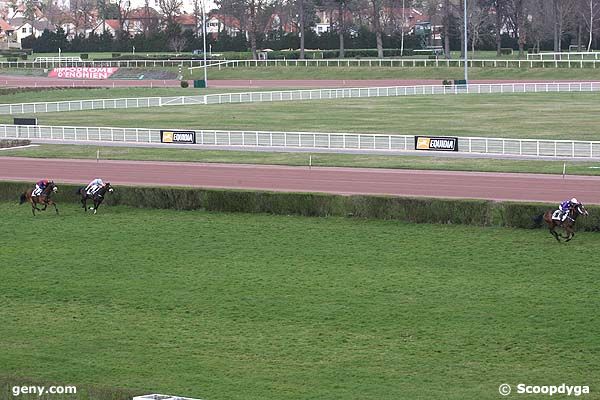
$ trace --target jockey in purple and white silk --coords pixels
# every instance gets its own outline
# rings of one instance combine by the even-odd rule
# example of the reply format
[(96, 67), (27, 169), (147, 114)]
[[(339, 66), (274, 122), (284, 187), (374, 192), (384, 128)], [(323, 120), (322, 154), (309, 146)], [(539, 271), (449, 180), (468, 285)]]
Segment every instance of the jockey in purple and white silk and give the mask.
[(559, 210), (561, 211), (561, 215), (560, 219), (563, 223), (564, 222), (569, 214), (570, 210), (576, 207), (580, 204), (578, 200), (575, 198), (571, 198), (573, 199), (563, 201), (559, 206)]

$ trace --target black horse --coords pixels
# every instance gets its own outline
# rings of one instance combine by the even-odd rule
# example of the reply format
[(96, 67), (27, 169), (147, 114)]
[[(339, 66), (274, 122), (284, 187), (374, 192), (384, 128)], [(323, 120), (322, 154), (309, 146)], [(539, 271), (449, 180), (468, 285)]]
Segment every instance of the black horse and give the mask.
[[(55, 202), (50, 198), (53, 193), (57, 192), (58, 188), (53, 181), (50, 181), (46, 187), (40, 195), (33, 195), (33, 189), (30, 189), (20, 195), (20, 200), (19, 204), (22, 204), (28, 201), (31, 205), (33, 215), (36, 216), (35, 211), (45, 211), (49, 205), (53, 205), (57, 215), (59, 212)], [(42, 209), (38, 208), (36, 204), (43, 204), (44, 206)]]
[(114, 191), (113, 187), (107, 182), (104, 186), (99, 189), (92, 195), (88, 195), (84, 187), (80, 187), (75, 193), (81, 196), (82, 207), (87, 213), (87, 200), (89, 199), (93, 201), (94, 206), (89, 208), (89, 209), (94, 211), (94, 214), (96, 214), (99, 207), (103, 201), (107, 192), (111, 193)]
[[(555, 220), (553, 217), (554, 212), (558, 212), (559, 211), (549, 210), (543, 214), (543, 219), (547, 224), (551, 234), (555, 237), (556, 240), (560, 242), (560, 238), (565, 239), (565, 242), (571, 241), (575, 234), (574, 227), (576, 221), (579, 215), (583, 215), (585, 216), (589, 215), (583, 204), (580, 204), (575, 207), (571, 208), (568, 215), (564, 221)], [(566, 236), (560, 235), (554, 230), (558, 227), (564, 229)]]

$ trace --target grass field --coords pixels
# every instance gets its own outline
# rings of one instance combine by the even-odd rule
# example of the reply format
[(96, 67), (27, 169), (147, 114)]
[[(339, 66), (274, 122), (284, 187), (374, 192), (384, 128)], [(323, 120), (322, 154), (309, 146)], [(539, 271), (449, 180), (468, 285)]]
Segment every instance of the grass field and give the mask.
[[(240, 89), (214, 89), (210, 88), (206, 89), (182, 88), (134, 88), (88, 88), (82, 89), (68, 88), (57, 90), (49, 90), (31, 91), (0, 95), (0, 104), (61, 101), (70, 100), (104, 99), (117, 98), (152, 97), (181, 96), (192, 96), (219, 93), (240, 92)], [(261, 91), (261, 89), (252, 89), (252, 91)]]
[[(201, 106), (178, 106), (143, 109), (103, 110), (38, 114), (39, 125), (94, 126), (209, 129), (379, 133), (414, 134), (555, 139), (600, 140), (599, 130), (600, 116), (597, 112), (598, 93), (534, 93), (532, 94), (451, 95), (372, 98), (308, 101), (250, 103)], [(12, 123), (10, 116), (2, 116), (0, 123)]]
[[(460, 79), (464, 76), (464, 69), (460, 68), (434, 67), (392, 67), (291, 67), (248, 67), (224, 68), (220, 69), (213, 67), (208, 69), (209, 87), (211, 80), (234, 79), (248, 80), (253, 79), (279, 80), (294, 79), (389, 79), (410, 80), (429, 79), (441, 81), (447, 79), (451, 80)], [(525, 80), (585, 80), (596, 81), (600, 79), (600, 70), (588, 68), (583, 69), (573, 68), (520, 68), (477, 68), (469, 68), (469, 76), (471, 80), (508, 80), (512, 79)], [(5, 69), (0, 69), (0, 74), (36, 75), (41, 76), (47, 75), (40, 70)], [(191, 73), (184, 67), (185, 79), (203, 79), (204, 75), (203, 69), (196, 69)], [(158, 68), (162, 70), (171, 70), (177, 73), (177, 68)]]
[[(563, 161), (474, 158), (451, 158), (447, 157), (352, 154), (336, 154), (297, 152), (229, 151), (186, 149), (152, 148), (75, 145), (41, 145), (37, 147), (9, 150), (2, 150), (0, 156), (51, 158), (95, 159), (99, 150), (101, 159), (120, 160), (150, 160), (192, 162), (235, 163), (254, 164), (307, 166), (310, 155), (313, 166), (326, 167), (340, 166), (347, 167), (383, 168), (471, 171), (529, 173), (562, 174)], [(568, 161), (566, 170), (568, 175), (600, 175), (600, 166), (598, 162), (580, 162)]]
[[(211, 79), (274, 79), (278, 80), (293, 79), (408, 79), (412, 80), (425, 79), (442, 80), (464, 79), (464, 68), (430, 67), (407, 67), (403, 68), (395, 67), (301, 67), (245, 67), (243, 68), (212, 68), (208, 69), (208, 75), (209, 85)], [(506, 80), (510, 79), (529, 80), (591, 80), (595, 81), (600, 79), (600, 69), (557, 68), (490, 68), (469, 68), (469, 76), (470, 80)], [(195, 69), (189, 78), (203, 79), (203, 69)]]
[[(510, 55), (505, 55), (497, 56), (496, 51), (479, 51), (479, 50), (474, 53), (469, 51), (469, 57), (476, 59), (513, 59), (518, 58), (518, 51), (516, 51)], [(108, 58), (112, 57), (113, 52), (84, 52), (88, 55), (89, 59)], [(238, 52), (214, 52), (219, 55), (228, 59), (238, 59), (242, 53)], [(174, 55), (175, 52), (139, 52), (136, 54), (143, 56)], [(29, 56), (29, 60), (33, 60), (37, 57), (58, 57), (58, 53), (37, 53)], [(79, 57), (83, 52), (63, 52), (60, 56), (67, 57)], [(452, 51), (451, 54), (453, 59), (460, 58), (460, 51)], [(132, 55), (134, 54), (124, 51), (122, 52), (117, 52), (122, 55)], [(251, 52), (245, 52), (245, 57), (251, 57)], [(191, 52), (182, 52), (177, 54), (191, 55)]]
[(569, 245), (558, 245), (545, 231), (406, 224), (388, 221), (147, 210), (107, 206), (97, 216), (85, 215), (73, 204), (61, 204), (61, 216), (45, 213), (34, 219), (26, 206), (2, 203), (0, 231), (0, 309), (2, 348), (0, 355), (0, 376), (82, 386), (120, 387), (139, 393), (161, 392), (210, 399), (421, 399), (496, 399), (499, 383), (591, 385), (593, 399), (599, 397), (598, 308), (600, 304), (593, 282), (600, 280), (596, 251), (597, 233), (581, 233)]

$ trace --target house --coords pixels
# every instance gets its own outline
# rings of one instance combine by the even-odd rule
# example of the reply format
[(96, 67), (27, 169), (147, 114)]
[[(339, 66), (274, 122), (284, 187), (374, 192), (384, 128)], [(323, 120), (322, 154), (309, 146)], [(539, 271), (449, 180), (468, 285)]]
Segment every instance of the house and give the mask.
[(31, 35), (37, 38), (41, 36), (44, 30), (48, 30), (52, 32), (56, 31), (55, 25), (50, 24), (47, 20), (35, 21), (26, 21), (22, 18), (15, 18), (10, 20), (10, 24), (15, 28), (14, 35), (16, 42), (20, 44), (22, 39)]
[[(15, 8), (11, 6), (8, 7), (8, 11), (6, 17), (8, 21), (19, 18), (26, 19), (26, 7), (24, 2)], [(46, 19), (42, 11), (35, 5), (33, 8), (34, 19), (41, 20)]]
[(97, 35), (101, 35), (105, 32), (109, 32), (114, 38), (119, 30), (120, 26), (119, 21), (115, 19), (108, 19), (104, 21), (99, 21), (97, 25), (92, 29), (92, 33)]
[(414, 33), (416, 25), (419, 25), (430, 21), (430, 17), (421, 11), (414, 8), (390, 7), (385, 7), (383, 10), (383, 18), (388, 28), (392, 31), (399, 31), (403, 29), (405, 33)]
[(182, 31), (186, 31), (189, 30), (195, 32), (201, 28), (202, 23), (201, 19), (203, 18), (201, 16), (197, 18), (196, 16), (189, 14), (184, 13), (175, 17), (175, 22), (181, 26)]
[(132, 36), (144, 33), (152, 27), (157, 27), (161, 24), (162, 15), (152, 7), (142, 7), (131, 10), (123, 21), (123, 30), (127, 32)]
[(4, 41), (8, 41), (13, 34), (15, 30), (15, 28), (6, 21), (4, 19), (0, 19), (0, 40)]
[(220, 14), (212, 14), (207, 21), (206, 32), (216, 38), (220, 32), (224, 32), (231, 36), (236, 36), (240, 31), (240, 23), (238, 19), (234, 17), (229, 16)]

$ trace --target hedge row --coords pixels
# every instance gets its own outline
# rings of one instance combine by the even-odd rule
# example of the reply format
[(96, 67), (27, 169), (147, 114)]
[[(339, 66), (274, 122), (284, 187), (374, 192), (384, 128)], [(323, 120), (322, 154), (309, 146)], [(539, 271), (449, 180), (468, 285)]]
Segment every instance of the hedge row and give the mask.
[[(106, 200), (106, 205), (123, 205), (146, 208), (185, 210), (202, 210), (224, 212), (267, 213), (281, 215), (295, 215), (325, 217), (330, 216), (340, 216), (371, 219), (390, 219), (421, 223), (458, 224), (481, 226), (501, 226), (519, 228), (540, 228), (544, 223), (537, 217), (554, 206), (551, 205), (477, 200), (464, 200), (357, 195), (348, 196), (308, 193), (290, 193), (211, 189), (130, 187), (120, 186)], [(17, 201), (20, 194), (31, 187), (30, 183), (0, 182), (0, 201)], [(590, 217), (580, 219), (578, 223), (578, 230), (600, 231), (600, 207), (590, 206)], [(75, 203), (77, 199), (75, 192), (79, 186), (61, 184), (55, 199), (58, 203)]]
[(18, 93), (35, 92), (42, 92), (54, 90), (67, 90), (71, 91), (76, 90), (88, 90), (93, 89), (98, 91), (103, 90), (108, 90), (108, 88), (88, 87), (79, 86), (74, 88), (72, 87), (31, 87), (9, 88), (0, 88), (0, 96), (14, 94)]
[(0, 148), (6, 148), (22, 146), (26, 146), (31, 144), (31, 140), (13, 139), (0, 139)]

